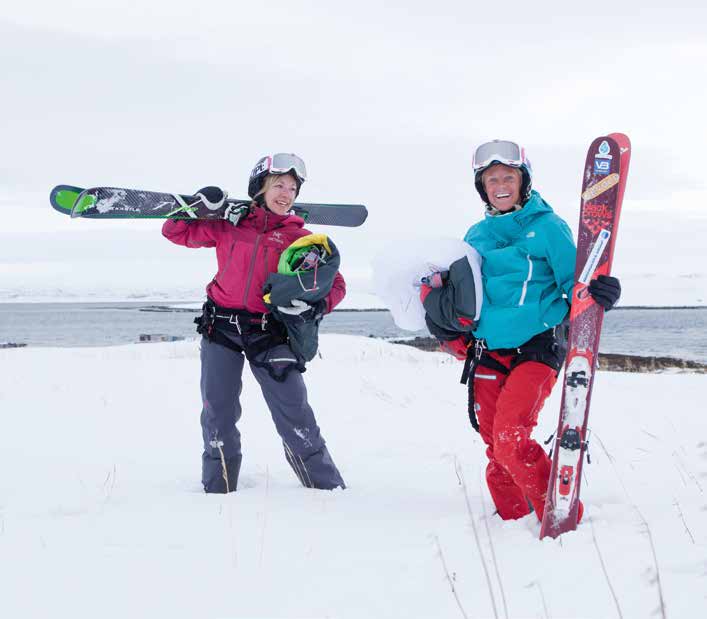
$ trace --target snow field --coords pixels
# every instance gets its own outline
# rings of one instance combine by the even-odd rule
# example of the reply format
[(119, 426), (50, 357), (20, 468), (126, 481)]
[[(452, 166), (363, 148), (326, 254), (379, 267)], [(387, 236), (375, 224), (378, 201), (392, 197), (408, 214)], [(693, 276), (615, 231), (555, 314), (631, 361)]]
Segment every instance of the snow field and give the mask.
[[(304, 375), (323, 434), (349, 488), (332, 492), (302, 489), (285, 461), (280, 443), (255, 381), (246, 369), (241, 424), (245, 457), (238, 492), (227, 496), (203, 495), (200, 484), (199, 366), (197, 341), (105, 348), (0, 350), (0, 616), (143, 617), (463, 617), (494, 617), (525, 617), (617, 617), (647, 617), (659, 609), (661, 592), (668, 617), (702, 616), (707, 610), (707, 498), (707, 423), (703, 411), (707, 382), (705, 375), (599, 373), (593, 393), (591, 455), (582, 489), (587, 511), (578, 531), (555, 540), (538, 541), (539, 525), (533, 515), (517, 522), (502, 522), (494, 513), (483, 478), (483, 444), (467, 423), (465, 389), (459, 383), (461, 365), (450, 357), (359, 336), (324, 335), (320, 355)], [(558, 384), (544, 410), (535, 437), (542, 441), (555, 429), (560, 393)]]

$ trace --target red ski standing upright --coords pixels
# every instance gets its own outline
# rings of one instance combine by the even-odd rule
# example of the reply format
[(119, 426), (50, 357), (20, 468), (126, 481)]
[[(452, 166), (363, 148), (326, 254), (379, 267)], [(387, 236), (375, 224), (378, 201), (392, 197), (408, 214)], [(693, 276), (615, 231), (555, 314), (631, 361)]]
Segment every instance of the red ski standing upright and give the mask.
[(576, 530), (577, 524), (583, 460), (587, 445), (587, 428), (592, 389), (598, 361), (598, 350), (604, 311), (588, 293), (589, 281), (601, 274), (610, 275), (621, 208), (629, 166), (631, 147), (629, 138), (625, 134), (613, 133), (607, 136), (595, 138), (589, 149), (584, 169), (577, 243), (577, 257), (570, 315), (570, 323), (561, 408), (555, 442), (551, 472), (540, 538), (548, 536), (555, 538), (564, 532)]

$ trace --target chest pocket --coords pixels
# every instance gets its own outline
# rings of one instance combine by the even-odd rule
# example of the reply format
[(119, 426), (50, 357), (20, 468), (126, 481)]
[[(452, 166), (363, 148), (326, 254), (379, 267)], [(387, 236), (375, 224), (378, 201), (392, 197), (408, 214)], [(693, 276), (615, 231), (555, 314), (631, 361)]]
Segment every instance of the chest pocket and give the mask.
[(279, 247), (265, 246), (263, 252), (263, 260), (264, 272), (267, 274), (277, 272), (279, 260), (282, 251)]
[(269, 274), (277, 272), (278, 265), (280, 256), (282, 252), (289, 244), (284, 235), (274, 236), (270, 232), (267, 235), (261, 238), (261, 242), (255, 259), (257, 263), (254, 270), (253, 286), (259, 291), (261, 291)]
[(523, 249), (516, 247), (506, 247), (493, 250), (486, 253), (482, 264), (482, 271), (484, 282), (484, 291), (486, 299), (493, 305), (500, 307), (515, 307), (522, 306), (527, 302), (529, 287), (538, 266), (531, 256)]

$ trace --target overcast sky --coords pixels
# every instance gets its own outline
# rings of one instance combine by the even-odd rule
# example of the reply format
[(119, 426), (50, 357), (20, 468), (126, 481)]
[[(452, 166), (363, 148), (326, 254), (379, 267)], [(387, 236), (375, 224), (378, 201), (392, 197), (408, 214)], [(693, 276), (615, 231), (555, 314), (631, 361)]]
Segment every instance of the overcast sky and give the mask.
[(330, 230), (351, 269), (366, 266), (366, 255), (385, 239), (434, 234), (459, 237), (482, 213), (469, 165), (475, 144), (496, 137), (524, 143), (535, 168), (535, 185), (559, 213), (575, 226), (581, 171), (587, 147), (594, 137), (618, 130), (631, 136), (633, 157), (626, 199), (634, 208), (671, 210), (706, 202), (707, 90), (707, 10), (690, 1), (585, 3), (581, 10), (566, 2), (368, 1), (349, 3), (270, 0), (266, 3), (153, 1), (139, 6), (116, 1), (42, 2), (29, 0), (0, 10), (2, 96), (0, 100), (0, 207), (11, 209), (0, 234), (0, 265), (6, 265), (50, 264), (94, 253), (94, 260), (175, 261), (204, 266), (203, 282), (211, 278), (212, 258), (169, 247), (160, 239), (156, 222), (81, 222), (64, 220), (48, 208), (46, 197), (53, 184), (112, 185), (189, 193), (206, 184), (221, 184), (234, 196), (245, 196), (249, 170), (260, 156), (271, 151), (295, 151), (306, 160), (310, 177), (301, 194), (303, 201), (364, 202), (371, 212), (368, 224), (359, 230)]

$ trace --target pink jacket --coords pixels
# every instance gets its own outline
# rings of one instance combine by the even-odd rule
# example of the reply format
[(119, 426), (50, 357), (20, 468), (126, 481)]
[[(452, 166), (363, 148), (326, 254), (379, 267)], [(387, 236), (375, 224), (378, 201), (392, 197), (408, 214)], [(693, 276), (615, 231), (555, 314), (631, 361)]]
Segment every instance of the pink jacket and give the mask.
[[(269, 273), (276, 272), (280, 254), (295, 240), (311, 233), (303, 227), (304, 219), (294, 215), (278, 215), (256, 206), (252, 212), (236, 226), (224, 220), (209, 221), (201, 220), (187, 222), (179, 220), (167, 220), (162, 227), (162, 234), (173, 243), (191, 248), (216, 247), (218, 271), (206, 288), (207, 295), (219, 306), (263, 313), (269, 312), (262, 299), (264, 283)], [(331, 311), (345, 296), (346, 289), (344, 277), (338, 272), (327, 299), (327, 311)]]

